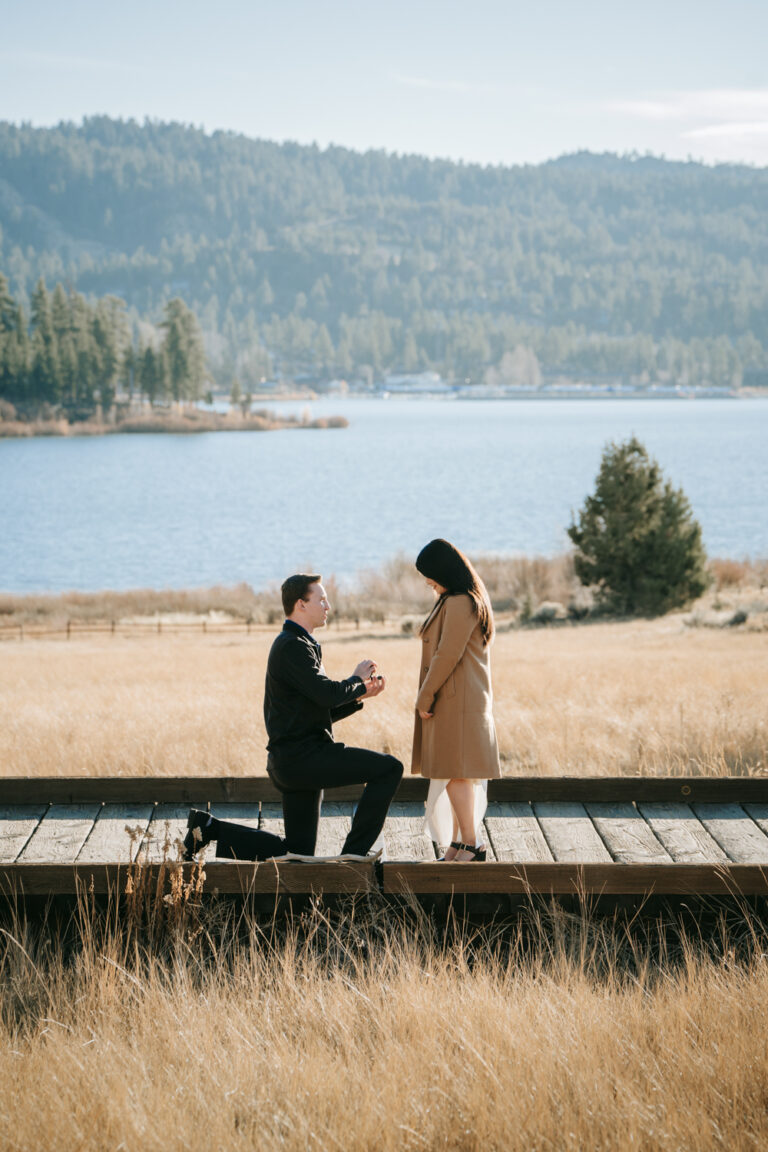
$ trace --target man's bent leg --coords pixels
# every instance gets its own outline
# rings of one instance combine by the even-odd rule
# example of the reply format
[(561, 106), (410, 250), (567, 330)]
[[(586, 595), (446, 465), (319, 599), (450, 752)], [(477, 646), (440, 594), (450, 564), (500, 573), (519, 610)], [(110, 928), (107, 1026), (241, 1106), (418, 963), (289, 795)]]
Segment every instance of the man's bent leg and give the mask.
[[(298, 851), (294, 846), (303, 818), (309, 828), (307, 817), (307, 794), (301, 791), (302, 787), (342, 788), (346, 785), (366, 785), (342, 851), (364, 856), (378, 837), (387, 816), (387, 810), (403, 774), (403, 765), (393, 756), (383, 756), (381, 752), (371, 752), (364, 748), (348, 748), (343, 744), (329, 744), (289, 767), (281, 765), (278, 771), (269, 773), (283, 795), (283, 811), (286, 815), (286, 839), (290, 851)], [(317, 832), (320, 793), (312, 831), (312, 852)], [(310, 844), (308, 835), (304, 843)]]
[(323, 792), (318, 790), (297, 790), (283, 791), (281, 788), (284, 823), (285, 841), (288, 851), (303, 855), (315, 855), (318, 828)]
[(286, 854), (286, 841), (269, 832), (226, 821), (215, 819), (211, 828), (211, 839), (217, 840), (217, 856), (231, 859), (252, 860), (264, 860)]
[(322, 792), (318, 785), (313, 768), (315, 760), (311, 755), (300, 757), (294, 761), (278, 762), (271, 753), (267, 762), (267, 773), (272, 782), (281, 794), (286, 850), (300, 855), (314, 855), (322, 800)]
[(366, 750), (344, 748), (357, 771), (362, 770), (366, 785), (352, 821), (352, 825), (342, 850), (346, 854), (366, 855), (380, 834), (391, 802), (403, 775), (403, 765), (394, 757)]

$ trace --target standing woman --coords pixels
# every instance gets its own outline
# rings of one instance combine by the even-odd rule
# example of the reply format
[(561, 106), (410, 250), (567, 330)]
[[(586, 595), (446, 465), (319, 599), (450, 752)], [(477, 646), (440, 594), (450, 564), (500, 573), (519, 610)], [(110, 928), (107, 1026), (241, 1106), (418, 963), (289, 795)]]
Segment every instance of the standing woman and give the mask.
[(486, 807), (487, 780), (501, 776), (493, 715), (489, 649), (494, 630), (492, 610), (486, 589), (466, 555), (443, 539), (434, 539), (417, 556), (416, 567), (436, 594), (437, 602), (421, 628), (422, 654), (413, 743), (412, 772), (430, 778), (426, 823), (433, 838), (438, 844), (450, 843), (443, 858), (460, 862), (486, 859), (482, 822)]

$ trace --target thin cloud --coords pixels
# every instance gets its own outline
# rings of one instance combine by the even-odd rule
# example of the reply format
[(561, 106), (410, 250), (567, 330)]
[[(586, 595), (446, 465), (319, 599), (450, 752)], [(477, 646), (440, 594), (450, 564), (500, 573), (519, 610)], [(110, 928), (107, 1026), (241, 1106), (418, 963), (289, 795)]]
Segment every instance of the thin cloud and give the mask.
[(391, 79), (400, 86), (436, 92), (462, 94), (486, 94), (498, 91), (498, 87), (485, 83), (475, 84), (459, 81), (435, 80), (424, 77), (417, 77), (394, 74)]
[(690, 130), (683, 133), (683, 137), (692, 139), (723, 138), (740, 138), (760, 136), (768, 136), (768, 121), (759, 121), (757, 122), (735, 123), (730, 122), (704, 126)]
[(607, 107), (612, 111), (638, 119), (657, 121), (689, 121), (694, 120), (724, 121), (737, 120), (743, 123), (754, 122), (757, 118), (768, 114), (768, 88), (755, 89), (711, 89), (661, 93), (646, 99), (610, 102)]

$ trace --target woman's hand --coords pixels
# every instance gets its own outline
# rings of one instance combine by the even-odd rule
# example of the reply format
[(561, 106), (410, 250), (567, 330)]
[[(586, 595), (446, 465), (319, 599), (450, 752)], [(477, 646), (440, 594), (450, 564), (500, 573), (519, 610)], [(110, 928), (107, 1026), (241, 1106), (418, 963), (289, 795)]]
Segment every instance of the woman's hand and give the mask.
[(425, 711), (419, 710), (419, 715), (422, 720), (427, 720), (433, 717), (434, 713)]

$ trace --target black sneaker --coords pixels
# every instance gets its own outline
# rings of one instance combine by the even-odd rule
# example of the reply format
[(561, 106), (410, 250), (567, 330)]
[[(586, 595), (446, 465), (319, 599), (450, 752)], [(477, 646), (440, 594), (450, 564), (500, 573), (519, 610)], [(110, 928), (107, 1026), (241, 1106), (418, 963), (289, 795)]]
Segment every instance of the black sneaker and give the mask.
[(188, 830), (183, 842), (184, 848), (184, 860), (189, 861), (194, 860), (196, 853), (209, 843), (212, 838), (213, 823), (208, 812), (195, 809), (191, 809), (188, 816), (187, 825)]

